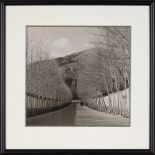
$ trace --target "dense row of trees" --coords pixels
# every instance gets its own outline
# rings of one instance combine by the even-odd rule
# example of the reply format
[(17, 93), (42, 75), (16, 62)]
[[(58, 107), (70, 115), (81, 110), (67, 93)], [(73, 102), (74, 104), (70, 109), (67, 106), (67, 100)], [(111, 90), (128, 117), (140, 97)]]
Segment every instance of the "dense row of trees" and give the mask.
[(48, 47), (44, 42), (40, 40), (35, 42), (31, 40), (27, 39), (27, 43), (26, 60), (26, 89), (27, 95), (26, 99), (27, 109), (27, 115), (29, 116), (37, 114), (48, 111), (56, 110), (58, 108), (62, 108), (63, 106), (68, 104), (72, 98), (72, 94), (70, 90), (66, 85), (64, 81), (60, 71), (58, 68), (57, 62), (53, 59), (54, 60), (49, 60), (49, 54), (48, 56), (49, 51), (47, 51)]
[(40, 39), (33, 39), (33, 37), (29, 38), (29, 34), (27, 37), (27, 38), (26, 61), (27, 63), (26, 70), (26, 75), (27, 91), (30, 93), (39, 95), (44, 97), (48, 97), (54, 99), (62, 99), (66, 100), (72, 97), (71, 93), (69, 89), (65, 84), (63, 78), (59, 69), (58, 68), (57, 62), (53, 59), (54, 60), (49, 60), (49, 49), (48, 44), (39, 38)]
[[(125, 91), (124, 97), (127, 98), (128, 93), (127, 95), (126, 91), (130, 84), (130, 27), (98, 27), (97, 30), (93, 40), (91, 43), (93, 44), (94, 48), (89, 50), (86, 52), (80, 55), (79, 59), (80, 69), (78, 80), (78, 93), (80, 97), (84, 100), (87, 100), (91, 98), (98, 98), (107, 95), (109, 96), (109, 105), (112, 107), (111, 110), (113, 113), (114, 109), (112, 106), (112, 101), (113, 99), (111, 95), (122, 90), (126, 90)], [(118, 93), (117, 94), (117, 98), (116, 96), (115, 100), (120, 100), (120, 94), (123, 99), (122, 94)], [(123, 103), (125, 104), (128, 102), (126, 101)], [(97, 106), (96, 109), (100, 109)], [(97, 100), (96, 102), (96, 107), (97, 105)], [(119, 109), (118, 112), (119, 114)]]
[(42, 60), (44, 61), (39, 61), (28, 65), (27, 68), (27, 91), (33, 94), (37, 94), (37, 95), (54, 99), (65, 100), (72, 98), (72, 95), (69, 89), (64, 82), (63, 78), (59, 70), (58, 71), (57, 63), (54, 61), (56, 60)]

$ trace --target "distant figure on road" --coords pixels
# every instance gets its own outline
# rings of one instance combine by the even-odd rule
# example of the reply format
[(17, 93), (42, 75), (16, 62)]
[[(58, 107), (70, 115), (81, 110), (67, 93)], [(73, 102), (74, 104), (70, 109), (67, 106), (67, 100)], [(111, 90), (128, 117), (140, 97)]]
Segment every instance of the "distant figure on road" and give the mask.
[(85, 104), (81, 101), (80, 100), (80, 105), (83, 106)]

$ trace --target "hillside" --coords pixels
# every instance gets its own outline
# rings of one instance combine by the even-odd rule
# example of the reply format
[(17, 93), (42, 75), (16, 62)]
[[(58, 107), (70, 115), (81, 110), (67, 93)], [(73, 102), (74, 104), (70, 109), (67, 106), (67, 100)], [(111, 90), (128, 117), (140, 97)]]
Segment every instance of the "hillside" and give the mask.
[[(112, 62), (114, 67), (111, 67), (111, 59), (108, 59), (110, 52), (102, 49), (88, 49), (83, 51), (71, 54), (64, 57), (60, 57), (55, 59), (38, 61), (28, 65), (27, 68), (27, 77), (26, 81), (27, 85), (27, 91), (29, 92), (46, 96), (53, 98), (72, 98), (71, 87), (67, 86), (65, 80), (66, 78), (73, 79), (77, 81), (77, 96), (81, 98), (94, 98), (97, 96), (102, 96), (106, 94), (111, 91), (116, 91), (116, 87), (119, 90), (123, 89), (124, 85), (123, 80), (123, 72), (122, 67), (124, 64), (123, 59), (117, 59), (115, 58)], [(117, 83), (114, 85), (114, 79)]]

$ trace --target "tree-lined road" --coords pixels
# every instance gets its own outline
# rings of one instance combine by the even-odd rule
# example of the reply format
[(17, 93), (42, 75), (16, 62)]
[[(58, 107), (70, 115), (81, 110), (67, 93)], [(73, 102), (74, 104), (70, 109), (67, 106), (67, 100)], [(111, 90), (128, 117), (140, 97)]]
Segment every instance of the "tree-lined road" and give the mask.
[(130, 123), (129, 122), (130, 119), (117, 115), (110, 114), (105, 112), (100, 112), (89, 108), (85, 106), (80, 106), (82, 105), (78, 104), (75, 102), (65, 108), (54, 112), (50, 112), (45, 114), (40, 115), (29, 118), (28, 117), (26, 122), (27, 126), (129, 126)]

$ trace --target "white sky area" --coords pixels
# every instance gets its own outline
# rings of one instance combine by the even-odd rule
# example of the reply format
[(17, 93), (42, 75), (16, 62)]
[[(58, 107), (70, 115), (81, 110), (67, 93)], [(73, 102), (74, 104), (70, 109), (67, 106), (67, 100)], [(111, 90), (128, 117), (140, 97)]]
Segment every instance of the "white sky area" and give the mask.
[(95, 33), (96, 29), (95, 27), (56, 27), (50, 26), (52, 27), (38, 26), (28, 26), (27, 29), (27, 36), (28, 44), (27, 42), (28, 50), (34, 49), (38, 49), (40, 48), (46, 52), (47, 52), (50, 58), (62, 57), (69, 54), (76, 52), (79, 52), (85, 49), (91, 48), (92, 45), (89, 43), (92, 41), (92, 37), (94, 37), (95, 36), (91, 34), (94, 33)]

